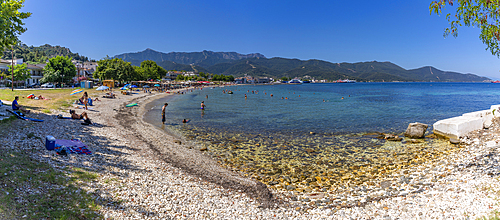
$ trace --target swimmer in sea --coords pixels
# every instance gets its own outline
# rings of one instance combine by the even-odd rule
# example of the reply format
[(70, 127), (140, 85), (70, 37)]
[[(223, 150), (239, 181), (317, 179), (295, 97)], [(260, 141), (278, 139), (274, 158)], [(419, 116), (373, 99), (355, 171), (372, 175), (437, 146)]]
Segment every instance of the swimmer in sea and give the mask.
[(245, 93), (245, 99), (247, 99), (247, 95)]
[(206, 99), (208, 99), (208, 95), (206, 95)]
[(273, 97), (273, 94), (270, 94), (271, 97)]
[(201, 109), (204, 110), (206, 106), (205, 105), (203, 100), (201, 103)]

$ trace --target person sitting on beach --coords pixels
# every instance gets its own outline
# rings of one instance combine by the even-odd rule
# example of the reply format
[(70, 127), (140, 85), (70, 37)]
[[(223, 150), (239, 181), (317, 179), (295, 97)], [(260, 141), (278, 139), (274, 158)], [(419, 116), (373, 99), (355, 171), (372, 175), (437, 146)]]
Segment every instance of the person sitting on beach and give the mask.
[(12, 103), (12, 109), (16, 111), (19, 110), (20, 110), (25, 113), (29, 113), (30, 112), (29, 110), (25, 110), (23, 107), (18, 104), (19, 96), (15, 96), (15, 100)]
[(76, 114), (75, 110), (70, 110), (71, 118), (74, 119), (78, 120), (82, 119), (89, 120), (88, 116), (86, 112), (81, 113), (80, 115), (78, 114)]
[(116, 98), (116, 95), (112, 92), (108, 92), (110, 93), (106, 93), (105, 97), (104, 95), (103, 98)]

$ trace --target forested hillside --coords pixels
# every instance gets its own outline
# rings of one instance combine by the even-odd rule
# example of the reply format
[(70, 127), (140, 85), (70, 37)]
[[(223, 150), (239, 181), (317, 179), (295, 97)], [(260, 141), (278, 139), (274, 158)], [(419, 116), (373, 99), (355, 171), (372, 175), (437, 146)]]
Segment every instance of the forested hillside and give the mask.
[(137, 66), (144, 60), (152, 60), (157, 62), (161, 66), (167, 70), (181, 70), (203, 72), (217, 74), (232, 75), (236, 77), (247, 75), (258, 77), (262, 76), (276, 78), (288, 77), (289, 78), (309, 76), (316, 79), (338, 80), (339, 79), (352, 79), (360, 81), (386, 82), (399, 81), (420, 81), (451, 82), (478, 82), (490, 80), (488, 78), (479, 76), (472, 74), (466, 74), (442, 71), (432, 67), (424, 67), (412, 70), (407, 70), (397, 65), (390, 62), (381, 62), (335, 63), (319, 60), (309, 60), (289, 59), (276, 57), (268, 59), (264, 55), (257, 53), (249, 54), (245, 55), (233, 52), (214, 52), (210, 51), (194, 52), (187, 53), (183, 52), (176, 52), (164, 53), (148, 49), (140, 52), (120, 54), (114, 57), (120, 58)]
[[(83, 56), (76, 53), (72, 53), (69, 48), (58, 46), (52, 46), (48, 44), (36, 47), (34, 46), (28, 46), (24, 44), (14, 46), (14, 58), (23, 58), (24, 62), (45, 63), (49, 59), (56, 56), (63, 56), (70, 57), (75, 60), (84, 61), (89, 61), (88, 57)], [(3, 51), (2, 59), (12, 59), (11, 49)]]

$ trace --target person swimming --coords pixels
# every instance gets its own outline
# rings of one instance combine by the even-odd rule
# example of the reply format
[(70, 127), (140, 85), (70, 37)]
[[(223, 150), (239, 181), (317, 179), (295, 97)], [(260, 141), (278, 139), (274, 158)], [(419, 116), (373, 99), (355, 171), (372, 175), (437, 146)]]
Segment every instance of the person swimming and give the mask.
[(203, 100), (201, 103), (201, 109), (204, 110), (206, 106), (205, 105)]

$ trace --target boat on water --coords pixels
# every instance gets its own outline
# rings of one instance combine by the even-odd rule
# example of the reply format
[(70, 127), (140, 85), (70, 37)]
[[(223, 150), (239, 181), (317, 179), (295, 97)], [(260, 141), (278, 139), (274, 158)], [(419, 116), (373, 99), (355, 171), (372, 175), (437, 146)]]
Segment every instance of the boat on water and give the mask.
[(304, 82), (298, 79), (293, 79), (289, 81), (288, 80), (288, 84), (301, 84)]
[(491, 81), (491, 83), (500, 83), (500, 80), (495, 80), (497, 81)]
[(342, 80), (340, 79), (334, 82), (339, 83), (356, 83), (356, 80), (352, 80), (346, 79)]

